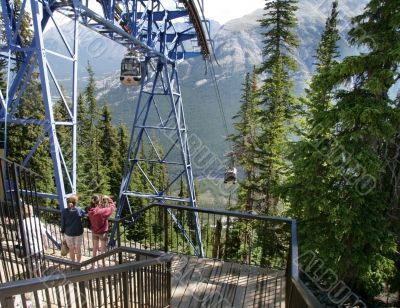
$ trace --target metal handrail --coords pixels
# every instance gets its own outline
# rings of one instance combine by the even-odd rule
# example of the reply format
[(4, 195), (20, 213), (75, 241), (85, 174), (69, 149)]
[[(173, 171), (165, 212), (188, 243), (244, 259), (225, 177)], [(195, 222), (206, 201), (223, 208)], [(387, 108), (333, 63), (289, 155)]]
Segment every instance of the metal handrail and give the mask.
[[(135, 212), (122, 218), (109, 218), (109, 221), (114, 223), (114, 228), (117, 228), (117, 225), (131, 220), (133, 225), (136, 220), (149, 210), (156, 207), (200, 213), (234, 217), (244, 219), (267, 221), (274, 223), (280, 223), (289, 224), (291, 236), (290, 243), (291, 256), (290, 265), (290, 273), (295, 279), (299, 279), (299, 269), (296, 261), (298, 257), (297, 230), (297, 221), (293, 219), (282, 217), (278, 217), (239, 212), (237, 211), (229, 211), (217, 209), (205, 208), (196, 208), (179, 205), (174, 205), (159, 203), (153, 203)], [(50, 212), (59, 213), (59, 209), (51, 209), (43, 207), (39, 207), (39, 209)]]
[[(190, 212), (194, 212), (206, 214), (211, 214), (223, 216), (235, 217), (241, 219), (268, 221), (275, 223), (282, 223), (290, 226), (290, 232), (289, 251), (286, 276), (288, 287), (286, 297), (288, 307), (300, 307), (300, 302), (302, 307), (319, 307), (320, 305), (318, 301), (314, 296), (301, 281), (299, 275), (297, 233), (297, 221), (293, 219), (281, 217), (274, 217), (249, 213), (245, 213), (234, 211), (230, 211), (206, 208), (195, 208), (178, 205), (168, 205), (160, 203), (153, 203), (128, 216), (120, 218), (110, 218), (109, 220), (116, 225), (130, 221), (136, 222), (138, 218), (153, 208), (182, 210)], [(95, 257), (89, 259), (80, 263), (52, 256), (45, 256), (45, 259), (61, 265), (67, 266), (73, 270), (85, 272), (84, 268), (89, 265), (117, 254), (123, 253), (140, 254), (160, 260), (163, 256), (163, 252), (144, 250), (132, 247), (119, 246)], [(39, 210), (55, 213), (60, 213), (59, 209), (53, 209), (39, 206)], [(57, 286), (57, 276), (51, 276), (52, 282)], [(47, 284), (47, 277), (42, 277), (41, 280), (46, 279)], [(143, 261), (135, 261), (134, 264), (136, 264)], [(116, 268), (114, 266), (107, 268)], [(62, 279), (65, 279), (65, 274)], [(102, 272), (107, 271), (103, 269)]]
[[(321, 304), (314, 295), (306, 286), (300, 279), (296, 279), (292, 278), (292, 283), (296, 288), (298, 292), (301, 296), (307, 306), (307, 307), (314, 308), (320, 308)], [(290, 294), (285, 295), (290, 297)]]
[(150, 251), (141, 250), (136, 248), (130, 247), (118, 247), (107, 251), (101, 254), (91, 258), (82, 262), (78, 262), (63, 258), (55, 256), (48, 255), (44, 255), (44, 259), (51, 261), (54, 263), (63, 265), (71, 267), (73, 269), (81, 269), (81, 268), (99, 261), (116, 254), (121, 253), (126, 253), (139, 254), (150, 257), (154, 258), (158, 258), (161, 256), (165, 255), (165, 253)]
[(173, 256), (169, 255), (163, 255), (155, 259), (151, 259), (126, 263), (109, 267), (102, 267), (102, 268), (72, 272), (65, 274), (58, 274), (37, 278), (22, 280), (0, 284), (0, 293), (3, 298), (10, 297), (19, 294), (32, 292), (42, 290), (46, 288), (60, 286), (64, 285), (66, 280), (70, 284), (84, 282), (95, 279), (101, 278), (105, 276), (117, 274), (135, 270), (154, 265), (171, 262)]
[[(317, 299), (299, 278), (298, 250), (297, 220), (283, 217), (276, 217), (231, 211), (203, 208), (198, 208), (176, 205), (170, 205), (159, 203), (153, 203), (130, 215), (112, 220), (117, 223), (117, 224), (137, 218), (153, 207), (160, 207), (170, 209), (185, 210), (185, 211), (209, 214), (222, 215), (246, 219), (268, 221), (276, 223), (284, 223), (290, 225), (290, 243), (289, 262), (287, 265), (287, 283), (289, 287), (286, 297), (287, 307), (296, 307), (294, 308), (304, 307), (317, 308), (322, 306)], [(292, 292), (301, 298), (292, 297)]]
[(4, 161), (4, 162), (17, 167), (21, 170), (24, 170), (24, 172), (29, 172), (29, 173), (38, 177), (42, 177), (39, 174), (31, 169), (27, 168), (27, 167), (12, 161), (6, 158), (0, 156), (0, 161)]
[(152, 203), (142, 209), (141, 209), (136, 212), (121, 218), (115, 218), (111, 220), (117, 222), (122, 222), (136, 217), (140, 214), (154, 207), (162, 207), (174, 209), (179, 209), (192, 212), (196, 212), (203, 213), (221, 215), (226, 215), (240, 218), (257, 219), (266, 220), (275, 222), (279, 222), (290, 223), (296, 220), (292, 219), (283, 217), (278, 217), (246, 213), (235, 211), (229, 211), (216, 209), (206, 208), (197, 208), (185, 206), (178, 205), (174, 205), (159, 203)]
[(115, 254), (123, 252), (135, 254), (139, 254), (154, 258), (158, 258), (164, 255), (167, 255), (164, 253), (160, 253), (152, 251), (146, 251), (131, 247), (118, 247), (107, 251), (107, 252), (103, 253), (100, 255), (91, 258), (78, 264), (82, 267), (89, 265), (97, 261), (99, 261)]
[[(299, 279), (299, 270), (297, 262), (298, 256), (297, 229), (297, 220), (283, 217), (278, 217), (262, 215), (250, 213), (245, 213), (241, 212), (207, 208), (195, 208), (186, 206), (157, 203), (151, 203), (151, 204), (129, 215), (119, 218), (109, 218), (109, 221), (115, 223), (115, 227), (119, 224), (128, 221), (135, 221), (139, 217), (149, 210), (156, 207), (160, 207), (169, 209), (184, 210), (184, 211), (218, 215), (234, 217), (246, 219), (269, 221), (275, 223), (285, 223), (290, 225), (290, 231), (291, 235), (290, 244), (290, 252), (291, 257), (290, 264), (290, 273), (294, 279)], [(40, 207), (38, 209), (56, 213), (60, 213), (58, 209), (51, 209), (44, 207)]]

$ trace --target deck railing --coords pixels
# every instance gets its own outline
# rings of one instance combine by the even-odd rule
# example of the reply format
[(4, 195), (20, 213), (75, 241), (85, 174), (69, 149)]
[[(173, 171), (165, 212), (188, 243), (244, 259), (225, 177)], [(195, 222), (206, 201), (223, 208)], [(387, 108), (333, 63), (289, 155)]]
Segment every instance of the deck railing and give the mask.
[(29, 302), (36, 307), (41, 307), (45, 305), (53, 307), (153, 307), (168, 307), (171, 299), (171, 275), (170, 270), (172, 256), (164, 255), (159, 257), (146, 260), (131, 262), (89, 270), (77, 271), (66, 273), (58, 271), (46, 276), (0, 284), (0, 299), (1, 307), (7, 308), (16, 307), (19, 303), (24, 307), (29, 307)]
[[(117, 219), (110, 219), (111, 245), (132, 250), (129, 252), (112, 250), (92, 261), (103, 261), (108, 267), (95, 271), (98, 279), (113, 283), (119, 281), (119, 290), (126, 290), (121, 281), (127, 277), (129, 281), (137, 281), (139, 276), (146, 282), (144, 287), (150, 287), (150, 278), (165, 270), (162, 266), (144, 270), (135, 267), (131, 273), (123, 262), (137, 264), (138, 259), (133, 251), (159, 251), (198, 256), (230, 261), (274, 269), (286, 275), (286, 307), (311, 307), (318, 306), (317, 302), (300, 281), (299, 276), (297, 237), (297, 222), (291, 219), (220, 210), (188, 207), (177, 205), (152, 204), (130, 215)], [(78, 297), (80, 302), (86, 300), (78, 295), (84, 288), (86, 299), (101, 286), (100, 280), (92, 280), (92, 272), (86, 271), (91, 264), (77, 264), (57, 257), (61, 235), (59, 231), (60, 211), (41, 206), (36, 193), (35, 180), (36, 175), (29, 170), (0, 158), (1, 163), (0, 174), (1, 174), (0, 193), (5, 201), (0, 206), (0, 233), (1, 241), (0, 260), (2, 267), (0, 271), (0, 282), (7, 282), (1, 286), (2, 308), (13, 294), (23, 293), (27, 290), (43, 290), (45, 297), (47, 292), (40, 286), (44, 277), (53, 283), (55, 289), (61, 287), (65, 295), (64, 299), (68, 304), (69, 298)], [(45, 224), (54, 256), (31, 254), (24, 245), (23, 218), (23, 208), (26, 203), (34, 205), (34, 214)], [(91, 257), (91, 231), (85, 227), (83, 256)], [(59, 277), (49, 277), (48, 269), (58, 272), (72, 282), (63, 287)], [(201, 232), (201, 242), (196, 235), (194, 221), (198, 222)], [(111, 301), (117, 299), (119, 294), (110, 292)], [(151, 263), (139, 263), (139, 265), (153, 264), (154, 260), (145, 260)], [(21, 250), (25, 257), (21, 259), (17, 256)], [(39, 295), (34, 295), (35, 301), (40, 300)], [(63, 301), (56, 297), (58, 305)], [(133, 293), (139, 290), (130, 288)], [(115, 277), (114, 271), (120, 273)]]
[[(202, 233), (203, 257), (211, 258), (280, 270), (286, 277), (286, 307), (320, 307), (319, 303), (300, 280), (299, 274), (297, 238), (297, 223), (292, 219), (221, 210), (197, 208), (176, 205), (152, 204), (137, 212), (120, 219), (109, 218), (110, 232), (114, 230), (115, 246), (129, 248), (138, 251), (158, 251), (195, 256), (199, 254), (199, 244), (196, 240), (194, 227), (191, 223), (194, 212), (198, 218)], [(42, 207), (38, 207), (42, 220), (47, 222), (46, 224), (48, 231), (56, 242), (61, 242), (58, 223), (60, 215), (59, 210)], [(90, 257), (92, 248), (91, 233), (90, 228), (85, 228), (83, 251), (84, 256)], [(108, 264), (112, 264), (114, 259), (107, 253), (104, 258)], [(52, 245), (54, 252), (58, 249), (56, 245)]]
[(190, 222), (196, 217), (200, 225), (204, 257), (247, 264), (280, 270), (286, 275), (286, 307), (300, 308), (305, 307), (322, 307), (315, 297), (300, 280), (299, 273), (297, 234), (297, 220), (279, 217), (272, 217), (247, 213), (173, 205), (158, 204), (154, 203), (133, 214), (114, 221), (117, 232), (116, 239), (120, 245), (126, 245), (144, 249), (157, 250), (188, 255), (198, 255), (200, 251), (199, 247), (200, 243), (196, 242), (194, 226)]

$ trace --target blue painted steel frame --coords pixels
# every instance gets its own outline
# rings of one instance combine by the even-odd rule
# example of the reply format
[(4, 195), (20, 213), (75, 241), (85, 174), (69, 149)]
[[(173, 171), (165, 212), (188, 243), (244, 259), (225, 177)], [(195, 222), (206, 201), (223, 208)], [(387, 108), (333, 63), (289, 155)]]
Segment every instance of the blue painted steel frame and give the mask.
[[(147, 79), (142, 85), (136, 108), (129, 147), (127, 160), (127, 164), (121, 187), (118, 203), (117, 217), (121, 217), (122, 212), (124, 208), (132, 208), (128, 197), (139, 197), (157, 201), (158, 202), (183, 202), (193, 207), (197, 207), (197, 203), (189, 147), (188, 137), (184, 114), (178, 75), (175, 64), (171, 66), (158, 61), (155, 72), (153, 77)], [(149, 129), (163, 134), (167, 131), (172, 144), (171, 149), (175, 147), (179, 148), (180, 154), (180, 162), (175, 159), (172, 163), (168, 157), (170, 151), (156, 160), (148, 158), (144, 159), (140, 157), (140, 152), (146, 140), (154, 148), (151, 138), (147, 132)], [(151, 164), (157, 162), (165, 165), (172, 164), (181, 168), (178, 172), (176, 177), (171, 178), (167, 187), (159, 190), (157, 186), (143, 170), (142, 164)], [(198, 218), (198, 214), (194, 211), (192, 215), (195, 223), (196, 243), (193, 243), (182, 225), (174, 215), (169, 211), (173, 219), (198, 256), (204, 255)], [(161, 116), (157, 119), (157, 124), (153, 126), (150, 120), (150, 110), (156, 106), (155, 97), (161, 94), (156, 90), (159, 85), (162, 89), (161, 91), (167, 99), (169, 103), (169, 108), (165, 110), (163, 114), (167, 116), (163, 120)], [(145, 178), (154, 192), (152, 193), (145, 193), (138, 191), (131, 191), (132, 177), (136, 168)], [(168, 194), (168, 189), (178, 181), (182, 175), (185, 177), (188, 186), (189, 198), (185, 198), (172, 194)], [(151, 85), (151, 91), (147, 92), (145, 89), (147, 85)], [(146, 65), (150, 67), (150, 59), (147, 59)], [(112, 238), (115, 234), (115, 229)]]
[[(1, 46), (0, 50), (8, 56), (10, 69), (13, 61), (11, 56), (17, 51), (23, 55), (19, 70), (12, 81), (8, 80), (8, 92), (0, 95), (1, 102), (3, 106), (0, 110), (0, 122), (26, 125), (34, 124), (42, 127), (43, 132), (25, 159), (24, 164), (28, 163), (43, 140), (48, 138), (50, 142), (50, 151), (53, 163), (55, 183), (57, 190), (55, 197), (59, 200), (60, 208), (64, 208), (66, 196), (76, 192), (77, 176), (76, 156), (78, 80), (78, 49), (79, 43), (78, 22), (128, 48), (134, 46), (146, 55), (146, 64), (157, 63), (157, 72), (146, 76), (147, 80), (158, 79), (164, 87), (164, 95), (170, 101), (171, 107), (167, 112), (168, 119), (173, 118), (176, 126), (168, 129), (175, 130), (177, 138), (173, 146), (179, 146), (181, 153), (181, 162), (176, 164), (182, 166), (182, 171), (169, 182), (168, 189), (183, 175), (186, 179), (189, 192), (189, 199), (167, 196), (166, 189), (153, 194), (148, 194), (141, 192), (132, 193), (128, 190), (132, 172), (139, 167), (137, 157), (139, 147), (134, 148), (134, 144), (141, 144), (144, 130), (135, 138), (133, 134), (138, 125), (136, 115), (133, 128), (127, 167), (121, 186), (118, 208), (119, 215), (129, 202), (125, 202), (129, 195), (165, 202), (170, 200), (186, 202), (193, 207), (197, 206), (187, 133), (177, 72), (176, 63), (194, 55), (200, 55), (200, 50), (192, 50), (187, 42), (192, 42), (199, 34), (189, 20), (193, 18), (193, 10), (172, 10), (163, 7), (162, 0), (120, 0), (117, 8), (115, 0), (100, 0), (104, 15), (97, 14), (90, 6), (94, 3), (87, 0), (52, 0), (46, 1), (32, 0), (23, 0), (20, 16), (24, 14), (27, 1), (29, 1), (32, 9), (33, 39), (29, 47), (23, 46), (19, 31), (23, 18), (16, 21), (11, 18), (13, 11), (12, 0), (1, 0), (3, 18), (6, 32), (7, 46)], [(34, 61), (38, 64), (46, 120), (16, 118), (15, 113), (21, 97), (35, 68)], [(48, 59), (49, 54), (67, 59), (72, 63), (72, 85), (71, 102), (68, 103), (62, 92)], [(68, 51), (66, 56), (47, 49), (43, 37), (43, 32), (51, 19)], [(63, 26), (59, 25), (53, 14), (57, 10), (74, 20), (73, 48), (71, 48), (62, 33)], [(62, 126), (72, 126), (71, 153), (68, 157), (63, 152), (57, 138), (57, 129)], [(57, 122), (54, 117), (54, 92), (50, 84), (52, 80), (56, 86), (56, 92), (61, 98), (70, 117), (67, 121)], [(199, 255), (204, 255), (197, 214), (192, 217), (196, 223), (196, 242), (192, 245)], [(180, 21), (185, 17), (186, 26), (185, 30), (178, 30), (175, 21)], [(142, 86), (136, 114), (142, 101), (144, 87)], [(162, 159), (158, 159), (159, 163), (172, 164), (165, 161), (169, 153)], [(194, 4), (190, 1), (185, 1), (185, 6)], [(154, 127), (154, 129), (163, 130), (167, 127)], [(150, 96), (154, 96), (155, 86)], [(147, 123), (144, 121), (141, 126), (145, 127)], [(49, 194), (39, 192), (40, 196)], [(176, 0), (177, 6), (182, 2)], [(179, 228), (180, 224), (176, 221)]]
[[(68, 186), (72, 192), (76, 192), (76, 145), (76, 104), (77, 96), (72, 94), (72, 114), (70, 110), (71, 120), (61, 123), (55, 121), (54, 116), (52, 96), (50, 88), (50, 77), (56, 84), (59, 94), (63, 97), (65, 106), (68, 106), (61, 92), (60, 86), (55, 79), (50, 65), (47, 59), (47, 52), (43, 37), (43, 32), (49, 20), (53, 18), (51, 10), (45, 9), (38, 1), (30, 0), (31, 13), (29, 12), (33, 26), (33, 38), (28, 47), (23, 46), (21, 37), (19, 33), (22, 22), (22, 17), (27, 13), (25, 9), (28, 1), (24, 0), (19, 11), (18, 23), (10, 17), (14, 15), (12, 4), (10, 6), (10, 1), (2, 0), (2, 10), (7, 42), (5, 48), (10, 55), (19, 52), (19, 69), (16, 75), (12, 80), (8, 78), (8, 88), (4, 102), (0, 111), (0, 121), (6, 124), (10, 123), (26, 125), (33, 124), (41, 127), (42, 133), (33, 147), (23, 161), (24, 165), (28, 164), (41, 142), (47, 137), (50, 144), (50, 151), (53, 164), (55, 183), (57, 191), (56, 195), (49, 195), (52, 197), (57, 197), (61, 208), (65, 207), (65, 199), (66, 191), (62, 167), (66, 169), (65, 176), (70, 182)], [(28, 84), (34, 70), (36, 60), (38, 65), (42, 96), (45, 114), (45, 119), (41, 120), (17, 118), (16, 113), (18, 107), (22, 96)], [(63, 125), (72, 126), (72, 148), (71, 170), (66, 166), (64, 157), (58, 142), (57, 135), (57, 127)], [(75, 22), (75, 44), (73, 52), (76, 54), (71, 54), (73, 65), (73, 81), (74, 87), (76, 90), (77, 76), (77, 59), (78, 41), (77, 24)], [(10, 58), (8, 65), (9, 71), (13, 64)], [(5, 151), (7, 151), (7, 136), (5, 136)]]

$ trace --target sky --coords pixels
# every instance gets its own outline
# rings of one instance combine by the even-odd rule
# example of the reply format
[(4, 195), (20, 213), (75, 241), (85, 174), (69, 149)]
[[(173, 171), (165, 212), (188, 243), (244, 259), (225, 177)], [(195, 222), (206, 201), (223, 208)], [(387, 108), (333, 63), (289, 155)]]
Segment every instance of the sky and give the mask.
[(264, 8), (265, 0), (209, 0), (204, 0), (205, 18), (215, 20), (222, 24), (223, 24), (232, 19), (238, 18), (250, 13), (259, 8)]

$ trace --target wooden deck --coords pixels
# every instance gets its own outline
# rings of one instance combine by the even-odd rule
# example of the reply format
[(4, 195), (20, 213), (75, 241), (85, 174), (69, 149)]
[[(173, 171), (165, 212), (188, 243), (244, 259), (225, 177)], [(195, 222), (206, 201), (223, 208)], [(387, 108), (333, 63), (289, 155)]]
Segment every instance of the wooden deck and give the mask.
[(268, 270), (256, 267), (234, 263), (194, 257), (190, 257), (182, 255), (174, 258), (172, 266), (172, 293), (171, 308), (193, 308), (197, 307), (206, 308), (229, 307), (239, 308), (262, 307), (285, 307), (285, 277), (284, 272), (280, 271)]
[[(223, 308), (228, 307), (240, 308), (263, 307), (285, 307), (285, 275), (284, 271), (262, 269), (262, 268), (241, 264), (210, 259), (186, 256), (187, 255), (175, 255), (171, 267), (171, 308), (215, 308), (219, 307)], [(4, 271), (1, 267), (0, 275), (4, 277)], [(22, 266), (19, 264), (9, 263), (12, 266)], [(83, 257), (83, 261), (88, 257)], [(60, 253), (57, 251), (56, 256)]]

